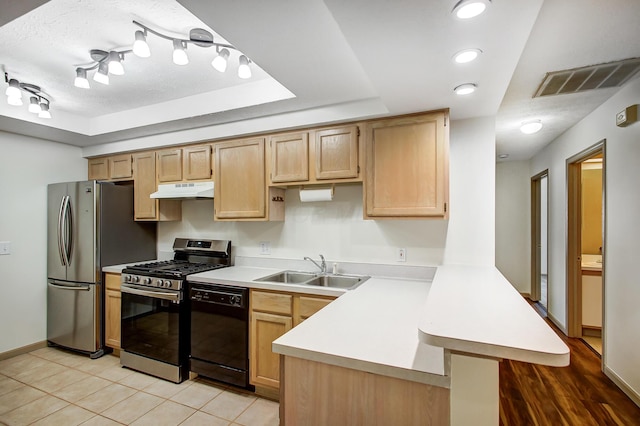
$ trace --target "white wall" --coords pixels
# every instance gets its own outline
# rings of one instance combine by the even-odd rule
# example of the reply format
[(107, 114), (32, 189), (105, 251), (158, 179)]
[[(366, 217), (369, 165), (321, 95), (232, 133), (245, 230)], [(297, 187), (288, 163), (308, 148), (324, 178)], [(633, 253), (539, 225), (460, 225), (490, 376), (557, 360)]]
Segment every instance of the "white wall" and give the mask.
[(213, 222), (213, 202), (209, 200), (183, 201), (183, 218), (181, 222), (159, 223), (159, 251), (170, 251), (174, 237), (220, 238), (232, 240), (236, 255), (259, 256), (260, 241), (270, 241), (272, 258), (300, 258), (304, 256), (316, 258), (320, 252), (329, 260), (396, 264), (398, 247), (407, 249), (406, 265), (434, 266), (444, 263), (465, 263), (494, 265), (494, 184), (495, 119), (491, 117), (451, 122), (450, 139), (451, 150), (450, 167), (450, 207), (451, 215), (449, 220), (362, 220), (362, 185), (337, 186), (333, 202), (300, 203), (296, 188), (287, 190), (285, 197), (286, 206), (285, 221), (279, 223), (243, 222)]
[(497, 162), (496, 170), (496, 266), (518, 291), (522, 293), (531, 293), (531, 285), (530, 270), (531, 266), (530, 241), (530, 192), (529, 188), (531, 175), (528, 161)]
[(565, 133), (532, 159), (532, 175), (548, 167), (550, 183), (549, 203), (550, 207), (549, 269), (550, 301), (549, 312), (566, 327), (566, 219), (567, 199), (566, 176), (566, 159), (606, 138), (605, 187), (606, 205), (604, 263), (604, 276), (605, 284), (604, 357), (605, 371), (619, 381), (640, 402), (640, 369), (638, 363), (640, 352), (640, 288), (638, 276), (638, 242), (640, 238), (639, 214), (640, 210), (640, 193), (637, 186), (640, 181), (640, 122), (624, 128), (615, 126), (615, 114), (626, 107), (638, 103), (640, 98), (640, 79), (635, 79), (587, 117)]
[(8, 133), (0, 132), (0, 145), (2, 152), (0, 159), (0, 241), (11, 241), (11, 254), (0, 257), (0, 353), (46, 340), (46, 262), (46, 217), (47, 183), (85, 179), (87, 163), (81, 156), (81, 148)]

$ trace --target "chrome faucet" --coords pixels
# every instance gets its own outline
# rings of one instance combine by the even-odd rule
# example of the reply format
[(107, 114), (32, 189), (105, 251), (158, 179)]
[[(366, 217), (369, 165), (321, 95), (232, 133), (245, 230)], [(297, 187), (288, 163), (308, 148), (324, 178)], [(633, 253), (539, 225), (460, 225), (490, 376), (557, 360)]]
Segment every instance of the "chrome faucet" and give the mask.
[(304, 257), (304, 260), (306, 260), (310, 261), (320, 269), (323, 274), (326, 274), (326, 264), (324, 256), (321, 254), (320, 253), (321, 263), (320, 265), (315, 261), (309, 257)]

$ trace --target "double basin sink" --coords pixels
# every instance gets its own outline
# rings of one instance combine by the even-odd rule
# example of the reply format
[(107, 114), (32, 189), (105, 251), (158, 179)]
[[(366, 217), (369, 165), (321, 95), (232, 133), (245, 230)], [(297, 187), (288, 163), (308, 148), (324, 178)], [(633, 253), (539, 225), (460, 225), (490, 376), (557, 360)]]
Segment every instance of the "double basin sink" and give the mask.
[(253, 280), (260, 282), (267, 282), (283, 284), (292, 284), (314, 286), (334, 288), (349, 290), (354, 289), (371, 277), (367, 276), (353, 275), (331, 274), (318, 273), (295, 271), (287, 270)]

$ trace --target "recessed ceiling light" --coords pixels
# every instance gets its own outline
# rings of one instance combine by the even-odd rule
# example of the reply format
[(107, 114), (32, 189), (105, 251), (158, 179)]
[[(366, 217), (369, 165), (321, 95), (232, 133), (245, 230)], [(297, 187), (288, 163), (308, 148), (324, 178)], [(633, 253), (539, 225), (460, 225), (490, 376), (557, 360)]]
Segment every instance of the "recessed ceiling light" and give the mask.
[(481, 50), (476, 48), (471, 48), (473, 49), (468, 49), (462, 50), (456, 53), (453, 58), (455, 62), (461, 64), (470, 62), (476, 59), (482, 52)]
[(467, 83), (458, 86), (454, 88), (454, 92), (458, 95), (467, 95), (472, 93), (476, 91), (477, 85), (472, 83)]
[(520, 128), (521, 132), (525, 134), (532, 134), (536, 133), (541, 130), (543, 126), (540, 120), (530, 120), (532, 121), (523, 122)]
[(490, 0), (460, 0), (454, 7), (452, 12), (454, 16), (460, 19), (468, 19), (473, 18), (483, 13), (490, 3)]

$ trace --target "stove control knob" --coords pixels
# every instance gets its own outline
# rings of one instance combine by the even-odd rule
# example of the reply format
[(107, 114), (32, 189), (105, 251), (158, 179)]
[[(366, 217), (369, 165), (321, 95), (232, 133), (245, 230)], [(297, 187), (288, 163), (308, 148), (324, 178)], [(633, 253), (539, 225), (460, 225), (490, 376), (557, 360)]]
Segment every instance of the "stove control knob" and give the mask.
[(148, 277), (144, 279), (143, 283), (148, 285), (149, 283), (150, 285), (152, 281), (150, 277), (149, 279)]
[(138, 276), (136, 276), (132, 279), (137, 283), (141, 282), (140, 281), (140, 277)]
[(125, 282), (130, 282), (131, 278), (129, 275), (125, 275), (124, 274), (123, 279)]
[(163, 280), (159, 279), (157, 282), (157, 286), (160, 287), (162, 287), (164, 283), (163, 284)]

